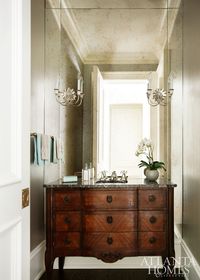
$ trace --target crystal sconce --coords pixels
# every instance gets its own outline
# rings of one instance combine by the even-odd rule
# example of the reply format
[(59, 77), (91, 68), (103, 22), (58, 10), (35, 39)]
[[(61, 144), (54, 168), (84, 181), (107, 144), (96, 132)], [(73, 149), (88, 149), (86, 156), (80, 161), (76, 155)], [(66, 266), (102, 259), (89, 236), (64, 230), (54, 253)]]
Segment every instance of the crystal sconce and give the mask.
[(174, 75), (170, 74), (168, 80), (168, 88), (167, 90), (161, 89), (158, 88), (153, 90), (150, 86), (150, 81), (148, 82), (148, 86), (146, 94), (147, 94), (148, 103), (152, 106), (163, 105), (161, 106), (166, 106), (168, 102), (168, 98), (172, 98), (170, 97), (172, 96), (174, 91), (173, 86), (173, 76)]
[(84, 95), (83, 92), (83, 78), (81, 74), (81, 73), (78, 74), (77, 85), (77, 90), (75, 91), (74, 89), (68, 88), (62, 90), (58, 88), (54, 89), (54, 93), (59, 104), (63, 105), (64, 106), (71, 105), (77, 107), (81, 105), (83, 100)]

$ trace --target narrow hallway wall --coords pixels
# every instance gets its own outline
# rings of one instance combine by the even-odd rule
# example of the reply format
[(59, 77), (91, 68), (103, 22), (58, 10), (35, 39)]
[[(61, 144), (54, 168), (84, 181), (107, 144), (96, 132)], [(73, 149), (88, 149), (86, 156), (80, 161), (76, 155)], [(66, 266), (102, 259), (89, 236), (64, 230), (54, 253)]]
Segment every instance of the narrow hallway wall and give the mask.
[(200, 118), (200, 112), (199, 108), (200, 104), (200, 84), (199, 80), (200, 74), (200, 56), (199, 52), (200, 38), (199, 25), (200, 27), (200, 19), (199, 15), (200, 7), (200, 2), (195, 0), (184, 0), (184, 31), (183, 36), (184, 40), (183, 49), (184, 70), (183, 77), (184, 82), (183, 87), (183, 182), (184, 186), (183, 191), (183, 238), (186, 243), (199, 264), (200, 264), (200, 220), (199, 216), (200, 210), (200, 174), (199, 170), (200, 162), (200, 126), (199, 122)]

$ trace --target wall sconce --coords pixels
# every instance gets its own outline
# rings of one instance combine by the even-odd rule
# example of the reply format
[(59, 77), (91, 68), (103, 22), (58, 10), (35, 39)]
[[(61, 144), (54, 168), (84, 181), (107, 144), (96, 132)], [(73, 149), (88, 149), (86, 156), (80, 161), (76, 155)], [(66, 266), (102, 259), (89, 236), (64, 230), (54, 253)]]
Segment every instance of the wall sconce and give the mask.
[(158, 88), (154, 90), (151, 88), (150, 87), (150, 79), (148, 83), (147, 93), (146, 91), (148, 102), (151, 106), (155, 106), (159, 105), (166, 106), (168, 102), (168, 98), (172, 98), (170, 97), (172, 96), (174, 91), (173, 86), (173, 74), (171, 73), (168, 78), (168, 88), (167, 90), (161, 89)]
[(56, 97), (57, 102), (62, 105), (64, 106), (71, 105), (77, 107), (81, 105), (82, 103), (84, 94), (83, 93), (83, 78), (81, 74), (82, 73), (78, 73), (77, 84), (77, 91), (76, 91), (73, 89), (69, 88), (61, 90), (59, 87), (54, 89), (54, 93)]

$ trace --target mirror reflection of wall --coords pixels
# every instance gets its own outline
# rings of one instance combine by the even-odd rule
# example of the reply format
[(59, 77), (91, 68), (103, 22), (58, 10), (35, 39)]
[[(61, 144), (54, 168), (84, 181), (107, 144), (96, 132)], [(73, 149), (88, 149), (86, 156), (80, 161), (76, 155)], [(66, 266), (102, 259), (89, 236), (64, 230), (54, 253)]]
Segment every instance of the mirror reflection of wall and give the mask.
[(104, 146), (109, 148), (104, 153), (107, 158), (107, 170), (111, 171), (114, 170), (118, 172), (122, 170), (127, 170), (129, 176), (136, 177), (141, 177), (141, 171), (137, 165), (137, 158), (135, 157), (135, 153), (137, 146), (141, 139), (145, 137), (150, 138), (150, 108), (146, 102), (146, 96), (142, 94), (146, 89), (146, 81), (131, 80), (119, 80), (113, 81), (107, 80), (105, 88), (104, 116), (106, 120), (104, 126), (104, 133), (103, 133), (105, 141), (110, 141)]
[[(138, 143), (145, 137), (150, 138), (150, 107), (146, 101), (146, 97), (143, 93), (145, 92), (147, 84), (147, 80), (129, 80), (125, 79), (119, 80), (102, 79), (103, 82), (98, 86), (103, 87), (96, 92), (101, 92), (99, 100), (99, 109), (97, 109), (100, 113), (97, 119), (97, 123), (93, 125), (97, 127), (97, 141), (96, 152), (94, 149), (93, 154), (97, 154), (98, 159), (97, 174), (99, 174), (101, 170), (107, 170), (110, 175), (114, 169), (119, 175), (121, 170), (127, 170), (129, 175), (130, 176), (137, 178), (144, 176), (142, 170), (138, 168), (138, 158), (134, 156)], [(119, 72), (117, 76), (121, 76)], [(121, 77), (124, 76), (122, 72)]]

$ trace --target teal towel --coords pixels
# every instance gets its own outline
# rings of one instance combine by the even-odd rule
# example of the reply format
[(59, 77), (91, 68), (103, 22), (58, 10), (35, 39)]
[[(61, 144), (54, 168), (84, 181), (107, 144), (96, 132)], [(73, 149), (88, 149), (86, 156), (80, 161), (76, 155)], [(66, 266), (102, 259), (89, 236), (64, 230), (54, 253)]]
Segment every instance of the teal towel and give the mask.
[(54, 157), (53, 152), (54, 138), (52, 135), (50, 138), (50, 162), (53, 163), (53, 155)]
[(38, 161), (37, 158), (37, 136), (33, 136), (33, 142), (34, 156), (33, 161), (35, 166), (36, 164), (37, 166)]
[(61, 138), (57, 138), (56, 141), (56, 147), (57, 145), (56, 150), (57, 160), (63, 164), (65, 163), (64, 158), (64, 147), (63, 142)]
[(45, 165), (48, 165), (52, 163), (56, 164), (58, 163), (57, 156), (57, 140), (56, 138), (52, 136), (48, 136), (48, 160), (45, 160)]
[(48, 160), (45, 160), (45, 164), (46, 166), (50, 165), (51, 162), (52, 164), (52, 140), (51, 136), (48, 136)]
[(39, 166), (43, 166), (44, 164), (44, 160), (41, 159), (41, 134), (37, 133), (35, 137), (34, 135), (34, 164)]
[(55, 164), (59, 163), (58, 162), (57, 157), (57, 139), (54, 137), (52, 137), (52, 143), (53, 141), (52, 146), (52, 155), (53, 153), (52, 158), (53, 161), (51, 161)]

